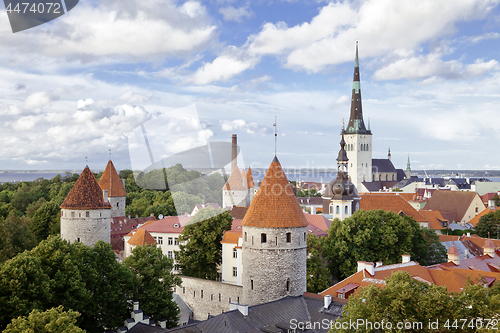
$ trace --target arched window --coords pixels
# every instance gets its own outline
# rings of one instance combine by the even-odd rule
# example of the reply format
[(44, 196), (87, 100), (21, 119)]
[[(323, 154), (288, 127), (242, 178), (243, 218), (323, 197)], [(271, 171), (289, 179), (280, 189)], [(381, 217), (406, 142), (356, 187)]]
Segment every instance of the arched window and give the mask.
[(347, 216), (348, 212), (348, 206), (345, 206), (345, 213)]
[(333, 203), (330, 203), (329, 208), (329, 214), (333, 214)]
[(336, 207), (336, 214), (339, 214), (340, 212), (340, 208), (338, 204)]

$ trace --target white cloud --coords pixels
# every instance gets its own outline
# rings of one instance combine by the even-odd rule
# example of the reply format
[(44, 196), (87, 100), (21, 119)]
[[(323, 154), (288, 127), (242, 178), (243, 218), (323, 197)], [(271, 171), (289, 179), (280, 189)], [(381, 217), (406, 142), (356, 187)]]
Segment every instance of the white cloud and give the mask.
[(89, 98), (90, 99), (82, 100), (83, 99), (78, 100), (77, 105), (77, 109), (83, 109), (88, 107), (94, 104), (94, 100)]
[(223, 19), (226, 21), (230, 21), (241, 22), (243, 18), (248, 18), (252, 17), (253, 13), (248, 7), (242, 7), (236, 8), (232, 6), (227, 6), (229, 7), (220, 8), (219, 13), (223, 14)]
[(16, 121), (12, 123), (12, 128), (16, 131), (25, 131), (30, 130), (34, 128), (38, 121), (38, 120), (39, 119), (34, 116), (30, 115), (31, 116), (25, 116), (20, 118)]
[(24, 103), (23, 107), (26, 109), (37, 109), (42, 108), (59, 99), (59, 98), (58, 94), (47, 92), (36, 92), (38, 93), (34, 93), (27, 97)]
[(233, 131), (243, 131), (249, 134), (262, 133), (270, 133), (270, 128), (258, 123), (254, 122), (248, 123), (242, 119), (237, 119), (232, 121), (225, 120), (221, 120), (220, 122), (222, 130), (226, 132)]

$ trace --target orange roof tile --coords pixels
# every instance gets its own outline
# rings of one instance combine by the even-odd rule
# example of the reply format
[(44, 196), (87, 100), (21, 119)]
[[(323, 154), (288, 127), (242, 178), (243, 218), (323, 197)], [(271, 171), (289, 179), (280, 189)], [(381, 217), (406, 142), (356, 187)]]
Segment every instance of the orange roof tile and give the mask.
[(224, 236), (221, 242), (222, 243), (238, 244), (238, 241), (242, 234), (242, 233), (241, 229), (240, 231), (226, 231), (224, 234)]
[(459, 241), (460, 236), (450, 235), (438, 235), (439, 241), (439, 242), (454, 241)]
[(231, 210), (229, 212), (234, 219), (243, 219), (248, 210), (249, 207), (237, 206), (233, 206)]
[(477, 226), (481, 217), (491, 212), (494, 212), (500, 209), (499, 207), (494, 208), (496, 209), (490, 209), (488, 206), (486, 209), (482, 211), (468, 222), (475, 226)]
[(447, 253), (448, 254), (455, 255), (459, 255), (458, 249), (453, 245), (449, 248), (449, 249)]
[(148, 222), (138, 228), (143, 229), (149, 232), (160, 233), (173, 233), (180, 234), (183, 230), (185, 225), (190, 221), (192, 217), (186, 216), (167, 216), (162, 219)]
[(246, 180), (247, 178), (247, 184), (249, 188), (251, 188), (255, 187), (252, 173), (250, 167), (249, 167), (247, 171)]
[(429, 222), (429, 229), (437, 230), (448, 229), (444, 227), (443, 227), (439, 221), (448, 222), (441, 214), (439, 211), (420, 210), (419, 213), (426, 218)]
[(361, 199), (360, 202), (360, 209), (365, 210), (377, 210), (381, 209), (385, 211), (391, 211), (396, 213), (403, 212), (404, 214), (413, 218), (418, 222), (428, 222), (428, 220), (423, 216), (400, 195), (395, 195), (368, 193), (360, 194)]
[(304, 213), (304, 217), (305, 216), (308, 223), (325, 232), (327, 232), (330, 227), (331, 223), (331, 221), (326, 218), (322, 215), (317, 215), (319, 214), (313, 215), (306, 213)]
[(271, 227), (275, 228), (284, 227), (304, 227), (308, 226), (306, 219), (298, 203), (291, 186), (276, 156), (275, 156), (242, 222), (242, 226), (265, 227)]
[(246, 190), (246, 189), (243, 184), (243, 180), (242, 175), (238, 167), (236, 166), (235, 165), (235, 170), (232, 171), (230, 176), (229, 178), (223, 187), (223, 190)]
[(110, 209), (110, 204), (104, 201), (102, 190), (97, 181), (94, 175), (90, 170), (87, 165), (59, 208), (66, 209)]
[(128, 241), (127, 243), (131, 245), (151, 245), (156, 244), (156, 242), (153, 237), (147, 230), (143, 229), (138, 229), (134, 234)]
[[(486, 240), (486, 238), (479, 237), (478, 235), (473, 234), (469, 237), (465, 235), (464, 235), (459, 239), (468, 240), (469, 240), (482, 249)], [(493, 243), (495, 247), (496, 248), (500, 248), (500, 240), (494, 239), (490, 239)]]
[(122, 182), (111, 160), (109, 160), (105, 170), (102, 175), (99, 181), (100, 187), (104, 190), (108, 190), (108, 197), (125, 197), (126, 195)]

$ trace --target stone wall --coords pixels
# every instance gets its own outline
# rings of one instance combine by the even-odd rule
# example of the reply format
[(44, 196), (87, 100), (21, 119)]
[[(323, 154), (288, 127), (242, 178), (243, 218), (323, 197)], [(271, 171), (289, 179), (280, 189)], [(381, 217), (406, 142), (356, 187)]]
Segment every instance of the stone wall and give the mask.
[[(243, 226), (243, 270), (242, 275), (243, 295), (242, 304), (253, 305), (273, 301), (289, 295), (294, 296), (302, 295), (306, 290), (306, 260), (307, 252), (306, 227), (294, 228), (260, 228)], [(287, 241), (287, 233), (291, 234), (290, 242)], [(266, 241), (262, 243), (262, 234), (265, 234)]]
[[(111, 213), (111, 209), (79, 210), (61, 209), (60, 225), (61, 227), (61, 238), (72, 242), (79, 241), (86, 245), (93, 246), (99, 239), (110, 244)], [(87, 212), (89, 215), (87, 218)]]
[(223, 208), (231, 207), (236, 206), (249, 206), (249, 194), (248, 190), (223, 190)]
[(193, 319), (198, 320), (206, 320), (209, 315), (217, 315), (230, 310), (230, 302), (237, 303), (241, 302), (243, 293), (241, 286), (234, 285), (221, 282), (183, 276), (179, 276), (182, 280), (182, 285), (176, 287), (176, 293), (180, 295), (184, 301), (193, 311)]
[(125, 216), (126, 197), (109, 197), (109, 202), (111, 205), (111, 216), (114, 217), (121, 216)]

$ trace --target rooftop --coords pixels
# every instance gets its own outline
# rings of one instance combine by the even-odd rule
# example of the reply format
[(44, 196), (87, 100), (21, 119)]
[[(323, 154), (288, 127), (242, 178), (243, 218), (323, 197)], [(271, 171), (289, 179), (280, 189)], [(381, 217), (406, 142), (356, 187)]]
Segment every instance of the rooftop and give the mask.
[(90, 210), (95, 209), (110, 209), (111, 207), (108, 202), (104, 202), (103, 192), (94, 175), (91, 171), (87, 165), (59, 208), (66, 209), (82, 210), (86, 209)]

